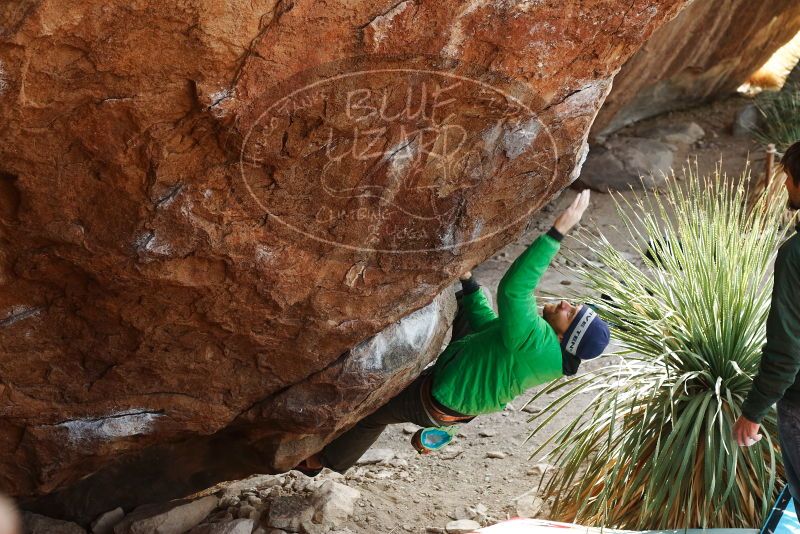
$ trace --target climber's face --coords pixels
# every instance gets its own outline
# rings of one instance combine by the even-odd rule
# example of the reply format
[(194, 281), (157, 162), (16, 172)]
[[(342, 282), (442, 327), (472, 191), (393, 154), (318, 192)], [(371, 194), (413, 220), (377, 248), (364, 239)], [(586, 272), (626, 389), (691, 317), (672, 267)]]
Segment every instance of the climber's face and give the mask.
[(791, 209), (796, 210), (800, 209), (800, 186), (798, 186), (790, 173), (788, 169), (784, 169), (786, 176), (785, 186), (788, 194), (788, 207)]
[(580, 310), (581, 306), (575, 306), (563, 300), (558, 303), (546, 304), (543, 308), (543, 317), (548, 323), (554, 329), (560, 340)]

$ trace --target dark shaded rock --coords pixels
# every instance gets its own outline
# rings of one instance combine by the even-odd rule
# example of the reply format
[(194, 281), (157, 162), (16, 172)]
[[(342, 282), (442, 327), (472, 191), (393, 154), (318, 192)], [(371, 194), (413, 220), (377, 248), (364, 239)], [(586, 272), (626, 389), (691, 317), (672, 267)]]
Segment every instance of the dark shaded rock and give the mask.
[(23, 513), (23, 529), (26, 534), (86, 534), (86, 530), (74, 523), (59, 520), (31, 513)]
[(278, 497), (272, 500), (268, 516), (265, 521), (269, 527), (281, 529), (290, 532), (300, 532), (301, 525), (306, 522), (311, 522), (314, 514), (314, 508), (308, 498), (298, 495)]
[(761, 116), (761, 115), (757, 107), (753, 102), (744, 106), (737, 111), (732, 128), (732, 135), (739, 137), (744, 137), (752, 135), (752, 133), (758, 126)]
[(787, 77), (784, 84), (783, 90), (788, 90), (795, 89), (800, 87), (800, 61), (792, 70)]
[(598, 116), (592, 130), (592, 138), (599, 141), (625, 125), (672, 110), (684, 108), (731, 94), (776, 51), (800, 31), (800, 3), (795, 0), (776, 0), (768, 2), (754, 2), (750, 0), (696, 0), (688, 5), (679, 15), (656, 31), (646, 45), (627, 61), (614, 81), (614, 86)]

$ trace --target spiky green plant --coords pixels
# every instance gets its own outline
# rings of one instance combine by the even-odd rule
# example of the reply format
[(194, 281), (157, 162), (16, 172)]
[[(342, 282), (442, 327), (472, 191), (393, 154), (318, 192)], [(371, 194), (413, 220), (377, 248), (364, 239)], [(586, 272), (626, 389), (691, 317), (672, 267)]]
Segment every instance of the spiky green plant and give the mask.
[[(553, 498), (552, 511), (555, 519), (616, 528), (758, 527), (774, 500), (781, 471), (777, 454), (776, 419), (773, 411), (763, 422), (764, 439), (750, 448), (738, 448), (730, 434), (759, 363), (772, 284), (769, 267), (786, 232), (780, 223), (786, 197), (768, 203), (766, 194), (749, 210), (744, 190), (718, 173), (702, 178), (691, 168), (682, 183), (671, 177), (664, 193), (638, 193), (631, 202), (615, 195), (616, 207), (632, 246), (642, 251), (640, 260), (630, 261), (604, 237), (585, 232), (577, 237), (604, 267), (598, 268), (575, 251), (575, 270), (591, 294), (608, 296), (589, 300), (613, 326), (613, 335), (620, 347), (602, 368), (557, 381), (542, 389), (532, 400), (553, 393), (557, 398), (530, 420), (536, 424), (532, 437), (553, 421), (563, 420), (560, 412), (580, 394), (596, 393), (588, 409), (550, 436), (532, 456), (537, 458), (543, 449), (553, 447), (549, 461), (558, 467), (544, 484), (545, 496)], [(648, 241), (657, 255), (647, 258)]]
[(761, 115), (760, 124), (753, 132), (756, 138), (764, 144), (774, 144), (779, 152), (783, 153), (792, 144), (800, 138), (800, 85), (792, 84), (777, 92), (765, 92), (760, 94), (756, 101), (756, 105)]

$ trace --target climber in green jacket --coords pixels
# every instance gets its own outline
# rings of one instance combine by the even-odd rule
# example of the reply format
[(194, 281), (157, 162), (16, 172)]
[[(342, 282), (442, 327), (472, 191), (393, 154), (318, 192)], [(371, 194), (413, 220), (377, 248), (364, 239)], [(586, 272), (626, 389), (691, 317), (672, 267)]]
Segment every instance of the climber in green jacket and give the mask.
[[(564, 301), (544, 306), (541, 317), (537, 312), (534, 289), (559, 250), (561, 240), (580, 220), (589, 203), (589, 190), (584, 190), (556, 220), (552, 228), (533, 242), (513, 263), (503, 277), (497, 290), (498, 314), (494, 312), (485, 293), (469, 272), (461, 277), (462, 291), (458, 295), (459, 309), (454, 322), (452, 339), (435, 364), (398, 395), (325, 447), (321, 452), (306, 459), (297, 468), (312, 475), (324, 466), (342, 472), (352, 466), (375, 441), (388, 424), (411, 422), (423, 427), (442, 428), (468, 421), (479, 415), (503, 410), (506, 404), (529, 388), (577, 371), (580, 361), (599, 356), (606, 348), (610, 335), (608, 325), (587, 306), (574, 306)], [(417, 434), (414, 445), (422, 452), (426, 451)]]

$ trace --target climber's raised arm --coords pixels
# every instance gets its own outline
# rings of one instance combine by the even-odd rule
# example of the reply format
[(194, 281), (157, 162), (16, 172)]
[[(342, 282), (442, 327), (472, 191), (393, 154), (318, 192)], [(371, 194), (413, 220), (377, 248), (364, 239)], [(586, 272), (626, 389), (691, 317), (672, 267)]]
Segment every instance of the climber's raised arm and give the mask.
[(514, 262), (503, 277), (498, 287), (498, 308), (503, 341), (510, 350), (518, 348), (528, 337), (533, 327), (543, 319), (537, 313), (534, 291), (544, 273), (559, 250), (561, 239), (579, 222), (589, 203), (590, 197), (589, 189), (578, 194), (572, 203), (555, 221), (549, 232), (536, 239)]

